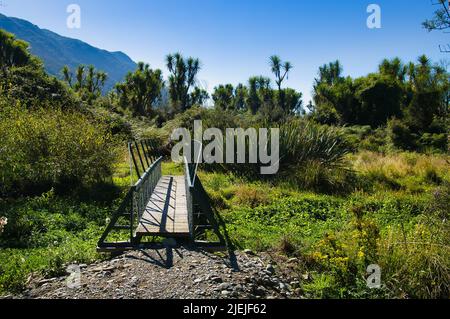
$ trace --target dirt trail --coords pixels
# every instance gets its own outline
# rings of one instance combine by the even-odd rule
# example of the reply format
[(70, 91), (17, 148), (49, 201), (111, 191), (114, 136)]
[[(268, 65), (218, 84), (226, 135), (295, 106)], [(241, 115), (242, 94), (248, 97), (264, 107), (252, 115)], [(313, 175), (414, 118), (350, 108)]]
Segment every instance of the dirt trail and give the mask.
[(180, 299), (190, 298), (207, 299), (223, 298), (228, 299), (281, 298), (299, 298), (298, 282), (291, 280), (285, 275), (281, 274), (279, 267), (273, 265), (269, 256), (265, 254), (257, 256), (249, 251), (235, 254), (235, 258), (226, 257), (200, 251), (189, 250), (184, 248), (174, 249), (151, 250), (131, 252), (110, 260), (90, 265), (77, 265), (81, 268), (80, 279), (74, 287), (69, 288), (67, 276), (53, 279), (32, 279), (27, 289), (19, 298), (72, 299), (163, 299), (171, 298)]

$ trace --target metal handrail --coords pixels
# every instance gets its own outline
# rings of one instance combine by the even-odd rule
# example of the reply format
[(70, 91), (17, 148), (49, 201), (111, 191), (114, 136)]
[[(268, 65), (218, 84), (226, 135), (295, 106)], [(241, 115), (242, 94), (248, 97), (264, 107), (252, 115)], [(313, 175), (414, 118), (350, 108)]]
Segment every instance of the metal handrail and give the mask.
[(199, 153), (197, 157), (197, 161), (192, 164), (196, 164), (193, 172), (193, 176), (191, 176), (191, 171), (189, 167), (189, 162), (186, 156), (184, 156), (185, 168), (186, 176), (190, 178), (187, 179), (188, 187), (190, 187), (190, 188), (194, 187), (197, 176), (198, 167), (200, 163), (200, 158), (202, 154), (203, 150), (203, 145), (200, 141), (196, 140), (193, 140), (194, 143), (198, 143), (200, 145), (200, 149)]
[(139, 221), (140, 220), (148, 202), (162, 175), (161, 162), (162, 164), (163, 157), (160, 157), (151, 165), (143, 175), (136, 183), (133, 187), (134, 192), (133, 201), (133, 208), (131, 225), (134, 226), (135, 217), (137, 216)]
[[(139, 143), (135, 142), (134, 145), (136, 148), (138, 157), (143, 169), (145, 169), (144, 163), (149, 164), (149, 167), (145, 170), (136, 183), (132, 185), (126, 196), (117, 210), (113, 214), (110, 221), (100, 239), (98, 243), (98, 247), (103, 247), (108, 245), (105, 241), (111, 231), (115, 228), (121, 229), (123, 227), (116, 225), (120, 217), (128, 216), (129, 220), (130, 239), (129, 243), (132, 244), (135, 238), (135, 222), (140, 220), (148, 202), (162, 175), (162, 169), (161, 165), (163, 160), (162, 156), (157, 159), (150, 165), (152, 159), (149, 154), (149, 148), (144, 146), (148, 143), (144, 141)], [(136, 158), (133, 149), (133, 144), (129, 142), (128, 147), (130, 154), (130, 168), (132, 172), (132, 166), (134, 163), (137, 174), (140, 173)], [(139, 150), (139, 145), (141, 146), (141, 150)]]

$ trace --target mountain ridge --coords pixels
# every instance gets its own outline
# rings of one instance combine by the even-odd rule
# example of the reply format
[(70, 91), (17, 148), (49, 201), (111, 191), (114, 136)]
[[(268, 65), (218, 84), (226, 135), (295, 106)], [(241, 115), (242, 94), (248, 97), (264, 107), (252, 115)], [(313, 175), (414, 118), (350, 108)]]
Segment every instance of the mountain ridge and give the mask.
[(104, 91), (110, 90), (117, 83), (122, 81), (128, 72), (133, 71), (136, 67), (136, 63), (127, 55), (121, 51), (108, 51), (94, 46), (81, 40), (60, 35), (48, 29), (43, 29), (36, 25), (26, 20), (12, 17), (8, 17), (0, 13), (0, 28), (8, 32), (13, 33), (16, 37), (30, 43), (30, 52), (43, 60), (46, 71), (51, 74), (60, 78), (62, 68), (66, 65), (73, 70), (79, 65), (92, 65), (108, 74), (108, 79), (105, 85)]

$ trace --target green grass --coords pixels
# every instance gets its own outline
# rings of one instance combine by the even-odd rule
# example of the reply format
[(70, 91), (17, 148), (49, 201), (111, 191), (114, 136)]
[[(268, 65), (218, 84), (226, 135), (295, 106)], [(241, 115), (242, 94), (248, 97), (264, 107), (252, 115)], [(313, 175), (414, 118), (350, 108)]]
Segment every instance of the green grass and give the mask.
[[(361, 189), (342, 196), (304, 192), (290, 184), (247, 181), (229, 174), (200, 172), (200, 178), (225, 222), (231, 240), (237, 248), (259, 251), (269, 251), (289, 257), (297, 257), (299, 262), (293, 272), (300, 278), (302, 294), (311, 298), (447, 298), (449, 294), (450, 254), (448, 241), (450, 237), (448, 223), (449, 176), (445, 165), (447, 158), (440, 156), (428, 156), (413, 154), (399, 154), (384, 157), (376, 154), (360, 154), (353, 161), (359, 178), (365, 180)], [(372, 263), (382, 266), (383, 289), (374, 290), (368, 289), (365, 280), (367, 267)], [(402, 186), (398, 188), (382, 181), (387, 177)], [(380, 173), (384, 178), (373, 178), (373, 171)], [(308, 280), (302, 279), (307, 274)]]
[[(107, 257), (96, 252), (97, 242), (106, 227), (108, 219), (118, 206), (130, 184), (130, 171), (128, 165), (124, 159), (115, 165), (111, 183), (103, 183), (69, 196), (60, 196), (51, 191), (40, 196), (28, 197), (17, 199), (0, 199), (0, 215), (8, 218), (8, 223), (0, 237), (0, 294), (17, 293), (23, 289), (30, 275), (49, 277), (65, 275), (66, 265), (73, 263), (90, 263)], [(114, 239), (119, 239), (120, 234), (113, 234)]]
[(72, 263), (90, 263), (103, 257), (96, 253), (96, 243), (106, 224), (106, 219), (110, 214), (114, 205), (105, 205), (105, 203), (83, 202), (74, 199), (57, 197), (50, 193), (42, 196), (17, 200), (1, 201), (0, 206), (1, 214), (9, 218), (4, 232), (0, 237), (0, 293), (13, 292), (21, 292), (29, 276), (34, 273), (46, 277), (60, 276), (65, 274), (65, 265)]
[[(330, 195), (304, 191), (290, 183), (249, 180), (229, 174), (200, 171), (199, 176), (225, 222), (231, 240), (238, 249), (249, 248), (256, 251), (270, 251), (276, 255), (298, 258), (299, 262), (292, 271), (299, 278), (301, 293), (309, 298), (446, 298), (449, 294), (449, 252), (448, 241), (450, 237), (448, 223), (449, 176), (445, 168), (446, 157), (403, 154), (385, 156), (362, 153), (351, 158), (357, 174), (367, 182), (363, 187), (345, 195)], [(0, 238), (0, 293), (20, 292), (32, 274), (48, 277), (64, 275), (66, 265), (72, 263), (89, 263), (107, 256), (95, 253), (96, 243), (113, 211), (131, 183), (129, 166), (124, 155), (123, 160), (116, 164), (112, 179), (114, 187), (104, 185), (90, 191), (88, 197), (62, 197), (50, 192), (41, 196), (0, 201), (0, 215), (8, 217), (8, 224)], [(368, 290), (364, 279), (367, 266), (374, 263), (382, 267), (383, 288), (379, 290)], [(163, 175), (184, 175), (184, 165), (164, 162)], [(402, 186), (393, 188), (386, 178)]]

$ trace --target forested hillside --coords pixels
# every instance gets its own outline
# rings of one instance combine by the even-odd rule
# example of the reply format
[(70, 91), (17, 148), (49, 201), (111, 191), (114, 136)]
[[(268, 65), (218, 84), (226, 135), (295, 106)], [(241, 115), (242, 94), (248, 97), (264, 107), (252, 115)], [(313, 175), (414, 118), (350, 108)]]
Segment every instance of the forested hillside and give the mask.
[(26, 41), (30, 44), (30, 51), (41, 59), (44, 63), (45, 68), (48, 73), (59, 78), (61, 77), (61, 69), (66, 65), (71, 68), (75, 68), (81, 65), (89, 66), (92, 65), (108, 74), (108, 78), (105, 83), (105, 91), (112, 89), (115, 84), (123, 80), (127, 73), (135, 69), (136, 63), (130, 59), (127, 55), (122, 52), (110, 52), (96, 48), (82, 41), (61, 36), (48, 30), (42, 29), (25, 20), (10, 17), (0, 14), (0, 28), (14, 34), (19, 38)]

